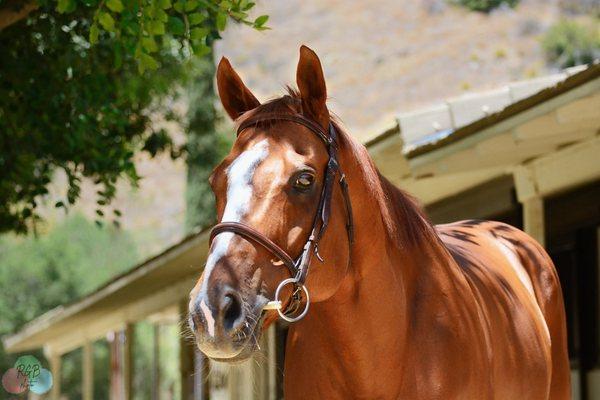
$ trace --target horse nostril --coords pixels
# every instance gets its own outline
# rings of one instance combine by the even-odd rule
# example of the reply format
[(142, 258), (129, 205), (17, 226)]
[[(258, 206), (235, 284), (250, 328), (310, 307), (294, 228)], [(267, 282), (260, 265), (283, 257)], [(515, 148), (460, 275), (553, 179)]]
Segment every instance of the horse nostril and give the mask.
[(240, 322), (238, 320), (241, 315), (242, 311), (242, 306), (240, 301), (237, 297), (232, 294), (227, 294), (224, 298), (222, 303), (223, 327), (228, 331), (233, 329), (236, 322)]

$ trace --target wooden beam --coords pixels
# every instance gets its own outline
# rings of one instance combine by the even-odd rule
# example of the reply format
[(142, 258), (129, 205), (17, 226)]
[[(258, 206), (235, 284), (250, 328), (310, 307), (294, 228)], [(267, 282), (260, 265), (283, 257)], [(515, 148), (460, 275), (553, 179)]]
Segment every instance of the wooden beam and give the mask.
[(180, 303), (180, 370), (181, 388), (181, 400), (194, 400), (194, 374), (195, 370), (194, 366), (195, 354), (195, 347), (187, 337), (187, 329), (188, 301), (183, 299)]
[(276, 334), (276, 323), (272, 323), (265, 333), (266, 335), (267, 349), (268, 371), (268, 400), (277, 400), (277, 367), (276, 363), (277, 357)]
[(9, 26), (19, 21), (24, 18), (39, 7), (35, 1), (9, 0), (0, 8), (0, 31)]
[(110, 399), (123, 399), (123, 378), (122, 369), (121, 332), (114, 331), (109, 334), (110, 360)]
[(152, 369), (152, 400), (159, 400), (161, 374), (160, 373), (160, 336), (161, 328), (160, 324), (157, 323), (153, 325), (153, 346)]
[(539, 242), (543, 247), (545, 244), (545, 225), (544, 202), (543, 197), (540, 191), (535, 171), (529, 166), (520, 165), (514, 168), (513, 173), (514, 183), (518, 201), (522, 204), (523, 214), (523, 230)]
[(132, 323), (127, 323), (124, 332), (124, 336), (123, 371), (124, 391), (126, 400), (132, 400), (134, 397), (134, 387), (133, 383), (134, 373), (134, 349), (135, 345), (134, 343), (135, 325)]
[(538, 241), (543, 247), (545, 244), (545, 229), (544, 206), (543, 198), (539, 197), (532, 197), (522, 202), (523, 208), (523, 223), (524, 231)]
[(195, 400), (210, 400), (209, 381), (209, 361), (207, 357), (197, 348), (195, 348), (195, 367), (194, 380)]
[(53, 385), (51, 389), (50, 398), (52, 400), (60, 400), (61, 396), (61, 355), (56, 353), (50, 355), (50, 364), (51, 372), (53, 379)]
[(82, 389), (83, 400), (93, 400), (94, 386), (94, 378), (93, 380), (94, 372), (93, 345), (93, 342), (87, 340), (83, 347), (83, 362), (82, 381), (83, 391)]

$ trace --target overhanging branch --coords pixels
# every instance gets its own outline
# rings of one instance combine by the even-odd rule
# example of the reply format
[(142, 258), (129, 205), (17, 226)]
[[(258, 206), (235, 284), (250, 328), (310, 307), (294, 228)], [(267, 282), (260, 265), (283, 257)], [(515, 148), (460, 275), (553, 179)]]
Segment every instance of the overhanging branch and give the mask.
[(5, 4), (0, 7), (0, 31), (9, 26), (19, 21), (24, 18), (39, 7), (35, 1), (12, 0), (8, 0)]

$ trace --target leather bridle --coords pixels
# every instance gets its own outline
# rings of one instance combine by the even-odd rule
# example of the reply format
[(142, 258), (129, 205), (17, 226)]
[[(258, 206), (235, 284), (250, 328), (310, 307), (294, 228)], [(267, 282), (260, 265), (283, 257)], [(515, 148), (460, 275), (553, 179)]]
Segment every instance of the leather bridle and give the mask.
[[(318, 207), (309, 236), (300, 255), (294, 259), (288, 253), (269, 238), (248, 225), (238, 222), (222, 222), (214, 226), (210, 235), (210, 244), (219, 233), (230, 232), (238, 235), (263, 247), (282, 262), (289, 270), (291, 277), (281, 282), (276, 290), (274, 303), (278, 306), (271, 307), (277, 310), (281, 318), (289, 322), (298, 321), (306, 315), (310, 301), (308, 291), (305, 284), (313, 254), (323, 263), (324, 259), (320, 256), (318, 246), (329, 223), (333, 190), (336, 179), (339, 173), (338, 181), (343, 195), (347, 217), (346, 228), (350, 246), (353, 241), (353, 223), (352, 210), (346, 178), (340, 168), (337, 156), (337, 133), (334, 126), (330, 121), (328, 136), (320, 125), (300, 114), (262, 114), (255, 117), (251, 117), (241, 123), (237, 130), (237, 137), (246, 129), (268, 121), (288, 121), (303, 125), (319, 137), (326, 145), (329, 157), (325, 171), (324, 180)], [(280, 289), (289, 284), (293, 285), (292, 295), (286, 307), (282, 306), (279, 297)], [(302, 292), (304, 292), (305, 302), (304, 310), (298, 313), (302, 300)]]

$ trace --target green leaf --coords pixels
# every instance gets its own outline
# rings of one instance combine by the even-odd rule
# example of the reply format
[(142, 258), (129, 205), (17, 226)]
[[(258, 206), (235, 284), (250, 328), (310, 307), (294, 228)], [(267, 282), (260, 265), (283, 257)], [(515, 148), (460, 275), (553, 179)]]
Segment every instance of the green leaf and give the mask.
[(264, 26), (267, 21), (268, 21), (269, 17), (268, 15), (262, 15), (258, 17), (257, 17), (254, 22), (254, 27), (259, 28)]
[(157, 69), (159, 65), (156, 59), (149, 55), (144, 53), (142, 53), (140, 58), (140, 62), (143, 66), (144, 68), (149, 70), (153, 70)]
[(188, 16), (188, 20), (190, 25), (192, 26), (197, 25), (203, 22), (206, 18), (206, 17), (204, 14), (200, 13), (193, 13), (189, 15)]
[(58, 0), (57, 9), (58, 12), (63, 13), (68, 13), (72, 12), (76, 9), (76, 5), (75, 0)]
[(97, 23), (93, 23), (90, 28), (89, 39), (90, 43), (93, 45), (97, 43), (98, 41), (99, 33), (99, 29)]
[(195, 42), (193, 43), (192, 44), (192, 49), (194, 53), (197, 57), (201, 57), (210, 53), (211, 52), (211, 48), (204, 43), (202, 42)]
[(160, 21), (163, 22), (167, 22), (168, 20), (168, 14), (164, 11), (161, 9), (160, 9), (156, 11), (156, 13), (155, 18)]
[(55, 207), (58, 208), (65, 207), (65, 205), (63, 201), (59, 201), (55, 203)]
[(190, 32), (190, 38), (195, 41), (198, 41), (203, 39), (207, 36), (209, 32), (209, 28), (192, 28)]
[(218, 30), (220, 31), (224, 31), (226, 26), (227, 20), (227, 14), (223, 13), (218, 13), (216, 19), (216, 25)]
[(170, 9), (172, 6), (171, 0), (158, 0), (158, 6), (162, 9)]
[(153, 37), (145, 37), (143, 38), (142, 38), (141, 42), (143, 49), (147, 51), (148, 53), (152, 53), (158, 51), (158, 46), (156, 42)]
[(184, 12), (185, 3), (181, 0), (178, 0), (174, 5), (174, 7), (173, 7), (177, 12), (182, 13)]
[(223, 9), (225, 10), (229, 10), (232, 6), (231, 1), (225, 0), (221, 2), (219, 6)]
[(113, 18), (109, 13), (105, 12), (101, 12), (99, 15), (98, 20), (103, 28), (108, 31), (114, 31), (115, 29), (115, 22)]
[(167, 24), (169, 32), (174, 35), (183, 35), (185, 32), (185, 25), (183, 21), (179, 18), (178, 17), (170, 16)]
[(189, 0), (185, 3), (184, 10), (187, 12), (194, 11), (198, 6), (198, 1), (196, 0)]
[(157, 35), (164, 35), (165, 33), (165, 23), (157, 20), (153, 20), (155, 21), (150, 21), (148, 25), (148, 30), (150, 34)]
[(109, 9), (114, 12), (118, 13), (122, 12), (124, 8), (123, 4), (121, 0), (107, 0), (106, 4)]
[(243, 6), (242, 5), (242, 9), (243, 11), (247, 11), (249, 10), (255, 6), (255, 3), (254, 2), (250, 2), (248, 3)]

